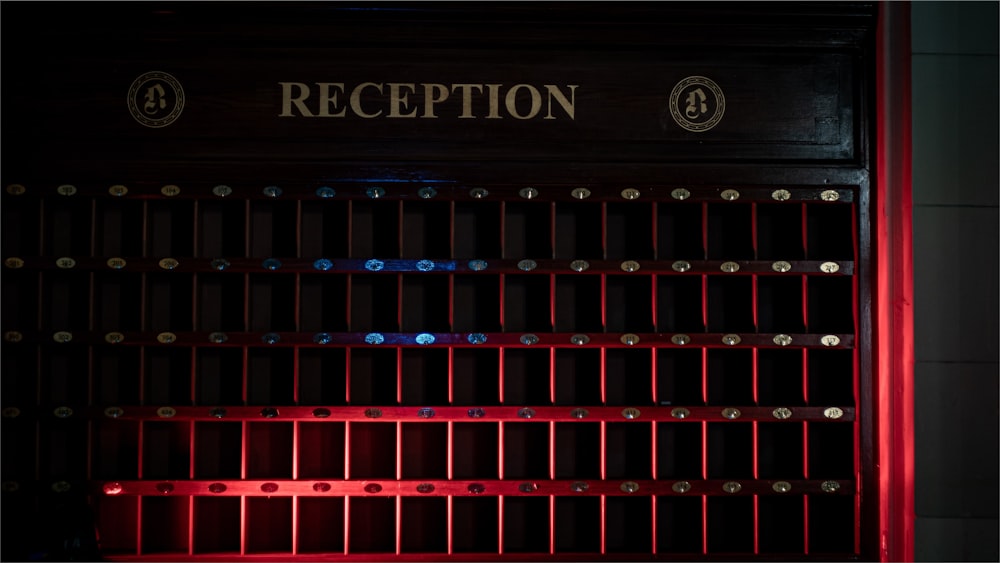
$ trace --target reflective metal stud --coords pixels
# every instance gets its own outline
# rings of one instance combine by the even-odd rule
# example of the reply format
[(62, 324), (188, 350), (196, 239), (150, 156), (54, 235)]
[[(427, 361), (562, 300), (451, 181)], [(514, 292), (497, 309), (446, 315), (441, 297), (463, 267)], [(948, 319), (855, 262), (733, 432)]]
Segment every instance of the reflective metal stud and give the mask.
[(170, 494), (174, 489), (174, 485), (168, 482), (160, 482), (155, 487), (158, 492), (162, 494)]
[(327, 418), (331, 416), (331, 411), (327, 408), (321, 407), (313, 409), (312, 414), (315, 418)]
[(381, 187), (376, 186), (367, 188), (366, 193), (367, 196), (372, 199), (378, 199), (386, 195), (386, 190)]
[(622, 271), (629, 272), (634, 272), (640, 270), (640, 264), (636, 261), (629, 260), (622, 262), (620, 267)]
[(841, 341), (839, 337), (835, 335), (826, 335), (820, 338), (821, 342), (824, 346), (830, 346), (830, 347), (839, 345)]
[(581, 481), (575, 481), (570, 486), (570, 491), (581, 493), (587, 491), (589, 488), (589, 484), (585, 482)]
[(7, 186), (6, 190), (8, 194), (13, 195), (21, 195), (25, 193), (26, 189), (23, 185), (19, 184), (12, 184)]
[(571, 191), (571, 196), (576, 199), (585, 199), (591, 196), (591, 192), (588, 188), (576, 188)]
[(691, 192), (689, 190), (682, 188), (678, 188), (671, 191), (671, 198), (678, 200), (686, 200), (691, 196)]
[(739, 198), (740, 194), (738, 190), (732, 189), (729, 189), (722, 191), (720, 195), (724, 199), (728, 201), (733, 201)]
[(77, 188), (72, 185), (67, 184), (58, 186), (56, 190), (59, 195), (68, 196), (74, 196), (77, 192)]
[(586, 418), (589, 414), (589, 410), (582, 408), (578, 408), (571, 410), (570, 415), (572, 418), (581, 419)]
[(54, 333), (53, 337), (54, 341), (62, 343), (67, 343), (72, 340), (73, 336), (70, 332), (66, 331), (59, 331)]
[(232, 194), (233, 191), (232, 188), (227, 185), (218, 185), (212, 188), (212, 193), (219, 197), (226, 197)]
[(623, 492), (631, 494), (638, 491), (640, 487), (639, 484), (633, 481), (628, 481), (621, 484), (620, 488)]
[(280, 197), (283, 193), (281, 188), (277, 186), (268, 186), (263, 189), (263, 193), (266, 197), (275, 198)]
[(382, 491), (382, 485), (375, 483), (369, 483), (364, 486), (364, 491), (371, 494), (375, 494)]
[(20, 414), (20, 410), (16, 407), (7, 407), (0, 411), (0, 415), (4, 418), (17, 418)]
[(824, 409), (823, 413), (826, 418), (833, 419), (838, 419), (842, 417), (844, 413), (842, 409), (838, 407), (831, 407)]
[(66, 481), (55, 481), (51, 486), (51, 491), (58, 493), (63, 493), (68, 492), (71, 488), (71, 484)]
[(163, 332), (158, 334), (156, 338), (158, 342), (165, 344), (170, 344), (176, 341), (177, 338), (175, 334), (171, 332)]
[(416, 267), (418, 271), (425, 272), (431, 271), (434, 269), (435, 263), (430, 260), (421, 260), (416, 263)]
[(118, 197), (121, 197), (126, 195), (128, 191), (127, 187), (123, 185), (113, 185), (108, 190), (110, 195)]
[(177, 185), (171, 185), (165, 185), (160, 189), (161, 194), (167, 197), (172, 197), (176, 196), (180, 194), (181, 190)]
[(532, 187), (526, 187), (519, 190), (519, 194), (521, 198), (528, 199), (533, 199), (539, 195), (539, 191)]
[(620, 341), (624, 344), (630, 346), (637, 344), (640, 340), (639, 336), (632, 333), (628, 333), (620, 337)]
[(690, 412), (689, 409), (681, 407), (671, 409), (671, 416), (678, 419), (684, 419), (690, 416)]
[(279, 409), (272, 407), (265, 407), (260, 410), (260, 415), (265, 418), (276, 418), (279, 414)]
[(772, 412), (773, 417), (780, 420), (784, 420), (789, 418), (793, 415), (791, 409), (784, 407), (777, 407)]
[(422, 483), (417, 485), (416, 489), (419, 493), (423, 494), (427, 494), (432, 492), (435, 490), (435, 486), (430, 483)]
[(691, 340), (689, 336), (685, 334), (676, 334), (671, 337), (671, 342), (677, 345), (687, 345)]
[(486, 261), (477, 259), (478, 260), (473, 260), (469, 261), (468, 266), (470, 270), (477, 271), (482, 271), (486, 269), (488, 265)]
[(23, 338), (23, 334), (18, 331), (5, 331), (4, 334), (4, 340), (8, 342), (20, 342)]
[(226, 409), (222, 407), (215, 407), (209, 410), (209, 414), (211, 417), (220, 419), (225, 417), (227, 413)]
[(383, 415), (381, 409), (375, 407), (365, 408), (364, 415), (367, 418), (379, 418)]
[(365, 262), (365, 269), (369, 271), (381, 271), (384, 267), (384, 262), (380, 260), (374, 259), (370, 259)]
[(786, 346), (791, 344), (793, 340), (791, 336), (786, 334), (777, 334), (772, 339), (775, 344), (781, 346)]
[(425, 407), (418, 409), (417, 414), (418, 418), (428, 419), (434, 417), (435, 413), (434, 409), (429, 407)]
[(835, 492), (840, 489), (840, 484), (836, 481), (824, 481), (821, 485), (821, 490), (827, 493), (831, 493)]
[(110, 268), (118, 270), (123, 269), (126, 265), (126, 260), (120, 257), (113, 257), (108, 259), (106, 263)]
[(328, 271), (333, 268), (333, 262), (328, 259), (323, 258), (316, 260), (313, 264), (314, 269), (321, 271)]
[(727, 419), (732, 420), (739, 418), (741, 416), (741, 412), (738, 408), (726, 408), (721, 411), (722, 416)]
[(727, 334), (722, 337), (722, 343), (730, 346), (739, 344), (742, 340), (740, 336), (736, 334)]
[(220, 344), (224, 343), (228, 341), (228, 336), (223, 332), (211, 332), (208, 337), (209, 342), (213, 343)]
[(76, 263), (74, 259), (69, 257), (64, 257), (57, 259), (56, 264), (58, 268), (63, 269), (70, 269), (75, 267)]
[(526, 493), (532, 493), (538, 489), (537, 483), (531, 482), (523, 482), (518, 487), (521, 492)]
[(24, 260), (18, 257), (11, 257), (6, 259), (5, 259), (4, 263), (7, 268), (14, 269), (18, 269), (24, 266)]
[(472, 344), (477, 345), (484, 344), (487, 340), (487, 336), (482, 333), (472, 333), (468, 335), (467, 340)]
[(721, 264), (720, 267), (721, 271), (729, 273), (733, 273), (739, 271), (740, 265), (736, 262), (728, 261)]
[(176, 269), (179, 264), (178, 260), (171, 258), (165, 258), (160, 260), (158, 264), (160, 268), (167, 270), (171, 270)]
[(484, 485), (480, 483), (472, 483), (468, 485), (467, 489), (469, 493), (478, 495), (484, 493), (486, 489)]
[(571, 269), (577, 272), (582, 272), (586, 270), (590, 267), (589, 262), (582, 260), (575, 260), (570, 263)]
[(265, 493), (272, 493), (276, 492), (279, 488), (279, 484), (272, 482), (267, 482), (260, 485), (260, 490)]
[(790, 200), (791, 194), (788, 190), (784, 189), (779, 189), (772, 192), (771, 197), (776, 201), (785, 201)]
[(262, 342), (269, 345), (277, 344), (280, 340), (280, 335), (276, 333), (270, 332), (262, 336)]
[(621, 411), (622, 416), (626, 419), (631, 420), (639, 418), (641, 414), (640, 410), (636, 408), (626, 408)]
[(323, 492), (321, 493), (329, 492), (332, 488), (330, 484), (325, 482), (318, 482), (314, 483), (312, 487), (315, 492)]
[(72, 408), (65, 406), (61, 406), (53, 409), (53, 414), (58, 418), (68, 418), (72, 416), (74, 412)]
[(777, 261), (772, 264), (772, 270), (777, 272), (782, 273), (790, 271), (792, 267), (790, 263), (786, 261)]
[(520, 418), (529, 419), (533, 418), (536, 414), (535, 410), (529, 407), (525, 407), (518, 410), (518, 417)]
[(226, 269), (230, 266), (230, 263), (226, 260), (222, 258), (216, 258), (218, 259), (213, 259), (210, 265), (214, 269), (218, 271), (222, 271)]
[(438, 191), (435, 188), (428, 186), (420, 188), (417, 192), (418, 196), (423, 199), (431, 199), (437, 196)]
[(839, 271), (840, 267), (838, 263), (834, 262), (825, 262), (820, 265), (820, 270), (825, 273), (835, 273)]
[(315, 192), (317, 196), (321, 198), (326, 199), (332, 198), (336, 196), (336, 191), (332, 187), (326, 186), (320, 186)]
[(124, 335), (120, 332), (110, 332), (105, 335), (105, 341), (112, 344), (116, 344), (122, 342), (124, 339)]
[(479, 187), (480, 188), (474, 188), (469, 191), (470, 197), (477, 199), (481, 199), (485, 198), (489, 195), (489, 191), (487, 189)]
[(275, 258), (267, 258), (262, 263), (262, 267), (267, 270), (274, 271), (280, 269), (282, 265), (281, 261)]
[(364, 339), (367, 344), (376, 345), (382, 344), (385, 340), (383, 334), (374, 332), (366, 335)]
[(427, 333), (419, 333), (415, 338), (416, 343), (420, 345), (429, 345), (434, 343), (436, 339), (434, 335)]
[(534, 270), (537, 266), (537, 262), (533, 260), (529, 259), (525, 259), (518, 262), (517, 266), (520, 270), (525, 271), (530, 271)]
[(162, 418), (173, 418), (176, 414), (176, 409), (168, 406), (164, 406), (157, 409), (157, 415)]
[(467, 414), (470, 418), (483, 418), (485, 415), (485, 410), (477, 407), (478, 408), (472, 408), (468, 409)]
[(691, 490), (692, 487), (690, 483), (686, 481), (680, 481), (675, 483), (671, 487), (673, 491), (681, 494), (686, 493)]
[(629, 200), (634, 200), (640, 197), (641, 193), (638, 189), (632, 188), (627, 188), (621, 191), (621, 195), (624, 199)]
[(570, 342), (573, 344), (582, 346), (587, 344), (590, 340), (589, 336), (582, 334), (576, 334), (570, 337)]
[(539, 343), (539, 337), (534, 334), (524, 334), (519, 339), (522, 344), (527, 345), (533, 345)]
[(323, 345), (328, 344), (332, 341), (332, 337), (330, 334), (323, 332), (314, 335), (313, 340), (314, 343)]
[(680, 260), (677, 261), (673, 262), (672, 266), (671, 266), (673, 270), (682, 273), (691, 270), (691, 265), (688, 261)]
[(839, 200), (840, 196), (839, 192), (835, 190), (825, 190), (820, 194), (820, 198), (824, 201), (831, 202)]
[(737, 482), (733, 481), (725, 482), (722, 487), (723, 491), (730, 494), (734, 494), (739, 492), (742, 488), (741, 484)]
[(773, 490), (778, 493), (785, 493), (789, 492), (792, 488), (790, 483), (786, 481), (778, 481), (773, 484), (772, 487)]

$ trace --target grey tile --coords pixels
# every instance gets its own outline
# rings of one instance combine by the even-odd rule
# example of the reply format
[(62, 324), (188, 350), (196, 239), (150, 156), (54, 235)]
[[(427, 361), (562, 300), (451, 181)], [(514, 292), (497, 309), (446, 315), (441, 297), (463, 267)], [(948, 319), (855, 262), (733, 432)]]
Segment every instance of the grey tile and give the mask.
[(1000, 523), (997, 519), (954, 519), (916, 518), (915, 525), (914, 561), (998, 561), (998, 527)]
[(1000, 211), (996, 208), (921, 207), (913, 209), (914, 329), (915, 356), (917, 361), (952, 361), (995, 362), (999, 360), (1000, 324), (997, 313), (1000, 309), (1000, 266), (998, 262), (1000, 234)]
[(999, 57), (992, 56), (915, 55), (912, 59), (912, 119), (913, 195), (915, 204), (1000, 205), (1000, 92)]
[(916, 515), (932, 517), (998, 517), (1000, 457), (997, 446), (1000, 441), (998, 426), (1000, 419), (1000, 364), (975, 364), (918, 362), (915, 366), (914, 411), (914, 452), (915, 474), (914, 498)]
[(998, 54), (998, 2), (918, 1), (911, 4), (911, 45), (914, 53), (975, 53)]

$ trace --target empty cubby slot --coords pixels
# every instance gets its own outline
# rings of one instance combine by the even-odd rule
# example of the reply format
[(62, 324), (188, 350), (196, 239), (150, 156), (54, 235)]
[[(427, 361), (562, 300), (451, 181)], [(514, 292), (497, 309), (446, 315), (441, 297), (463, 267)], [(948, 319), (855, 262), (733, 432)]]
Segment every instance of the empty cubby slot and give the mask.
[(784, 350), (780, 349), (758, 349), (758, 394), (759, 404), (763, 406), (797, 406), (804, 405), (803, 386), (803, 354), (801, 350), (795, 349)]
[[(102, 526), (98, 529), (101, 554), (106, 557), (127, 556), (134, 556), (137, 551), (137, 533), (139, 504), (143, 497), (131, 496), (95, 496), (94, 503), (94, 512), (98, 523), (111, 523), (110, 525)], [(10, 501), (13, 499), (5, 499), (5, 510), (19, 510), (17, 506)], [(4, 560), (12, 561), (17, 559), (4, 557)], [(4, 537), (11, 537), (4, 530)]]
[(301, 201), (301, 256), (305, 258), (319, 258), (324, 257), (328, 259), (345, 258), (349, 256), (349, 236), (350, 216), (348, 211), (349, 203), (345, 201), (325, 201), (319, 202)]
[(657, 359), (657, 398), (661, 406), (680, 405), (705, 405), (702, 383), (702, 350), (698, 348), (689, 349), (656, 349)]
[[(404, 277), (402, 281), (402, 295), (401, 330), (405, 332), (449, 332), (451, 328), (449, 320), (450, 290), (448, 275), (432, 275), (413, 277)], [(493, 295), (493, 300), (497, 299), (497, 295)]]
[(654, 209), (651, 204), (634, 202), (625, 203), (609, 202), (607, 206), (607, 259), (612, 260), (646, 260), (655, 258), (653, 245), (654, 241), (653, 225)]
[(198, 329), (204, 331), (231, 331), (236, 332), (246, 330), (246, 316), (244, 306), (245, 278), (241, 275), (233, 275), (205, 273), (197, 275), (198, 295)]
[(708, 204), (708, 260), (752, 260), (755, 256), (755, 250), (753, 246), (752, 204), (726, 203), (724, 204)]
[(453, 457), (453, 475), (455, 479), (481, 479), (488, 480), (498, 478), (499, 459), (498, 444), (498, 428), (496, 423), (469, 423), (455, 422), (453, 426), (453, 436), (452, 440), (454, 453), (460, 454)]
[(241, 525), (241, 499), (237, 497), (210, 497), (194, 496), (194, 551), (198, 553), (231, 553), (235, 555), (240, 551)]
[(376, 258), (398, 258), (400, 254), (400, 202), (386, 201), (351, 201), (350, 233), (351, 257), (359, 259)]
[(549, 475), (549, 430), (548, 425), (535, 423), (506, 423), (504, 427), (504, 478), (510, 479), (529, 478), (546, 479)]
[(652, 361), (653, 350), (648, 349), (606, 349), (606, 401), (608, 405), (639, 406), (653, 404), (652, 395), (653, 382)]
[(264, 478), (287, 479), (292, 478), (293, 448), (293, 422), (247, 422), (245, 439), (246, 443), (247, 468), (246, 473), (248, 479)]
[(710, 405), (731, 406), (754, 405), (753, 373), (753, 362), (752, 349), (709, 349), (707, 363), (708, 389), (708, 401)]
[[(44, 243), (42, 255), (58, 257), (66, 256), (75, 257), (91, 255), (91, 206), (84, 202), (75, 201), (71, 202), (60, 202), (49, 199), (44, 202), (43, 236), (39, 237)], [(39, 233), (35, 232), (33, 236), (38, 237)]]
[(62, 419), (48, 420), (43, 419), (39, 424), (38, 459), (38, 469), (42, 478), (50, 477), (64, 479), (85, 479), (87, 471), (88, 444), (87, 429), (86, 425), (75, 421)]
[[(26, 479), (30, 480), (34, 479), (37, 448), (36, 439), (35, 422), (20, 417), (6, 420), (0, 428), (0, 450), (4, 460), (3, 473), (6, 480)], [(95, 443), (102, 445), (111, 442), (112, 446), (103, 446), (107, 449), (113, 446), (117, 438), (114, 427), (103, 427), (94, 433)], [(102, 464), (95, 464), (95, 474), (100, 473), (114, 472), (117, 468)], [(137, 458), (137, 452), (133, 449), (131, 454)], [(122, 448), (127, 452), (127, 448)]]
[(856, 530), (855, 509), (854, 505), (855, 499), (854, 495), (832, 496), (824, 496), (812, 495), (808, 499), (809, 523), (808, 527), (810, 554), (827, 553), (850, 554), (855, 552), (855, 538)]
[(558, 259), (568, 259), (572, 260), (581, 259), (588, 260), (605, 258), (603, 237), (604, 223), (602, 215), (601, 203), (567, 202), (556, 204), (554, 257)]
[[(22, 329), (37, 326), (40, 285), (38, 274), (34, 272), (27, 272), (8, 269), (4, 274), (2, 280), (2, 294), (0, 298), (4, 319), (5, 327)], [(133, 300), (131, 308), (135, 308)]]
[(194, 477), (198, 479), (241, 479), (242, 457), (242, 422), (207, 421), (205, 422), (195, 422), (194, 451)]
[(596, 422), (556, 422), (555, 479), (600, 479), (601, 475), (600, 425)]
[(795, 496), (759, 496), (759, 544), (761, 553), (803, 553), (805, 532), (804, 525), (804, 508), (802, 496), (791, 494)]
[(158, 273), (145, 275), (147, 285), (144, 304), (146, 308), (145, 329), (156, 332), (166, 331), (175, 332), (192, 331), (194, 314), (193, 307), (193, 280), (191, 276), (184, 274), (166, 274)]
[[(88, 395), (88, 350), (84, 347), (60, 347), (54, 349), (43, 345), (40, 357), (40, 376), (41, 384), (38, 390), (38, 403), (45, 404), (83, 405)], [(37, 401), (33, 397), (28, 404), (33, 404)]]
[(601, 529), (601, 521), (600, 498), (595, 496), (569, 497), (560, 496), (555, 498), (555, 552), (570, 553), (595, 553), (600, 551)]
[(703, 208), (701, 204), (670, 204), (662, 203), (658, 206), (657, 229), (657, 259), (664, 260), (682, 259), (689, 260), (702, 260), (706, 257), (703, 232)]
[(402, 257), (408, 259), (448, 259), (451, 255), (451, 204), (444, 201), (435, 202), (419, 201), (417, 202), (403, 202), (403, 211)]
[(760, 276), (757, 281), (758, 331), (765, 333), (800, 333), (805, 332), (802, 296), (802, 279), (798, 276), (791, 277), (775, 276)]
[(247, 497), (246, 501), (247, 517), (246, 549), (247, 553), (263, 553), (290, 552), (292, 547), (292, 498), (287, 496), (276, 497)]
[(383, 349), (375, 350), (354, 348), (350, 350), (350, 405), (388, 405), (397, 403), (397, 368), (397, 349)]
[(454, 257), (458, 259), (488, 259), (501, 257), (501, 206), (499, 202), (455, 202), (454, 207)]
[(641, 422), (616, 422), (606, 424), (606, 457), (605, 461), (607, 477), (613, 479), (652, 479), (652, 454), (651, 423)]
[(395, 332), (399, 330), (398, 304), (399, 296), (398, 276), (390, 274), (379, 275), (367, 274), (352, 275), (350, 279), (350, 330), (355, 332), (376, 331)]
[(619, 275), (608, 275), (606, 279), (606, 323), (608, 332), (631, 332), (635, 333), (654, 332), (652, 302), (654, 289), (651, 278), (647, 276), (640, 277)]
[(296, 236), (298, 231), (296, 202), (290, 201), (278, 202), (274, 201), (249, 201), (250, 225), (250, 256), (258, 257), (281, 256), (296, 256)]
[(753, 500), (752, 496), (734, 497), (711, 497), (707, 498), (707, 536), (708, 552), (713, 553), (739, 553), (748, 554), (754, 551), (754, 511)]
[(649, 496), (644, 496), (638, 497), (627, 497), (609, 496), (606, 500), (606, 547), (608, 552), (619, 553), (651, 553), (652, 547), (652, 504)]
[(121, 272), (98, 272), (94, 274), (93, 313), (94, 318), (93, 329), (100, 332), (117, 331), (135, 331), (141, 329), (141, 308), (136, 305), (142, 302), (142, 279), (140, 274)]
[(808, 332), (813, 333), (822, 333), (849, 334), (854, 332), (854, 319), (855, 311), (853, 297), (853, 277), (821, 277), (811, 276), (808, 281)]
[(808, 379), (809, 403), (818, 406), (854, 406), (854, 361), (853, 350), (809, 350), (808, 355), (808, 366), (809, 372)]
[[(4, 341), (0, 355), (0, 374), (17, 374), (17, 377), (0, 377), (0, 393), (5, 404), (12, 405), (35, 404), (38, 400), (38, 387), (39, 360), (38, 347), (19, 344), (13, 345)], [(119, 397), (115, 394), (117, 390), (114, 386), (121, 374), (115, 370), (115, 366), (103, 367), (112, 361), (101, 363), (103, 356), (99, 356), (95, 370), (98, 375), (98, 385), (102, 385), (106, 381), (114, 381), (108, 384), (108, 391), (98, 395), (104, 397), (108, 396)], [(125, 386), (121, 396), (134, 400), (121, 402), (138, 403), (138, 367), (137, 355), (134, 362), (125, 365), (136, 368), (131, 372), (134, 382), (131, 387)], [(128, 380), (127, 375), (123, 380)]]
[(274, 348), (270, 349), (252, 348), (248, 350), (247, 365), (247, 405), (290, 405), (294, 403), (294, 377), (295, 373), (294, 348)]
[(299, 553), (343, 553), (344, 545), (344, 497), (330, 498), (303, 497), (299, 497), (299, 511), (297, 537)]
[(510, 332), (532, 331), (543, 332), (552, 332), (551, 287), (551, 280), (550, 276), (526, 275), (505, 275), (504, 280), (504, 330)]
[[(454, 376), (453, 383), (454, 405), (499, 405), (500, 349), (480, 349), (454, 348), (453, 353), (453, 368)], [(443, 404), (447, 401), (438, 401), (437, 404)]]
[(509, 405), (546, 405), (551, 404), (550, 379), (550, 364), (551, 352), (547, 349), (525, 349), (507, 348), (502, 351), (504, 358), (503, 403)]
[(809, 477), (813, 479), (854, 479), (854, 429), (852, 423), (818, 422), (810, 422), (808, 426), (809, 442)]
[(292, 332), (297, 330), (296, 321), (296, 309), (295, 304), (297, 289), (295, 277), (260, 274), (249, 274), (249, 330), (259, 332), (282, 331)]
[(809, 260), (854, 260), (854, 227), (852, 219), (853, 209), (850, 205), (811, 204), (807, 209), (807, 255)]
[(153, 257), (182, 257), (194, 255), (194, 207), (192, 201), (182, 201), (168, 202), (164, 201), (147, 207), (146, 242), (147, 247), (145, 255)]
[(170, 422), (144, 421), (142, 425), (142, 467), (144, 479), (187, 479), (190, 475), (191, 445), (191, 422)]
[(334, 332), (344, 332), (348, 330), (347, 320), (348, 304), (347, 277), (338, 275), (334, 276), (319, 275), (321, 276), (302, 276), (299, 283), (300, 297), (300, 326), (302, 331), (313, 332), (329, 331)]
[(353, 422), (350, 426), (350, 479), (394, 479), (396, 475), (396, 423)]
[(657, 428), (657, 479), (702, 479), (702, 425), (695, 422), (660, 422)]
[[(478, 332), (495, 332), (501, 330), (500, 317), (500, 276), (466, 275), (454, 275), (453, 332), (473, 331)], [(442, 318), (446, 317), (447, 311), (446, 305), (437, 314)]]
[(97, 199), (96, 204), (96, 223), (94, 227), (95, 255), (105, 257), (139, 257), (142, 253), (143, 229), (143, 203), (139, 201), (105, 200)]
[(657, 293), (656, 319), (658, 331), (686, 333), (697, 333), (705, 331), (705, 323), (703, 307), (703, 295), (702, 276), (658, 276), (656, 289)]
[(298, 472), (298, 479), (344, 479), (344, 457), (345, 423), (336, 421), (330, 422), (303, 422), (299, 423)]
[[(89, 328), (90, 304), (90, 282), (88, 274), (81, 272), (72, 272), (58, 271), (42, 275), (39, 284), (42, 289), (42, 302), (36, 305), (40, 306), (42, 326), (56, 330), (77, 331), (84, 331)], [(31, 326), (36, 323), (32, 323), (26, 326)], [(189, 313), (189, 307), (185, 307)]]
[(176, 406), (192, 404), (192, 348), (155, 348), (151, 347), (145, 349), (145, 366), (143, 388), (143, 398), (145, 404), (156, 405), (169, 405)]
[(657, 528), (656, 532), (658, 553), (668, 553), (701, 554), (703, 543), (702, 512), (703, 508), (702, 497), (658, 497), (656, 507), (657, 515), (656, 524)]
[(604, 332), (602, 313), (603, 297), (600, 276), (586, 275), (557, 275), (556, 279), (555, 300), (555, 332), (570, 332), (575, 331), (588, 332)]
[(342, 348), (312, 349), (306, 348), (298, 348), (299, 358), (298, 401), (299, 405), (317, 405), (338, 406), (347, 404), (346, 397), (347, 372), (346, 357), (346, 349)]
[(708, 479), (745, 479), (753, 477), (753, 450), (752, 427), (751, 423), (726, 422), (724, 423), (708, 423), (707, 449), (708, 463)]
[(448, 434), (447, 423), (418, 422), (418, 423), (402, 423), (402, 479), (447, 479), (448, 449)]
[(162, 553), (187, 553), (189, 542), (189, 508), (192, 497), (185, 496), (167, 497), (146, 496), (141, 499), (142, 536), (141, 543), (143, 554)]
[(707, 304), (708, 308), (708, 332), (734, 333), (749, 332), (755, 332), (756, 328), (754, 323), (753, 310), (753, 290), (751, 277), (747, 276), (721, 277), (709, 277), (708, 282)]
[(471, 498), (465, 497), (454, 497), (453, 502), (452, 535), (453, 551), (457, 553), (498, 553), (498, 497)]
[(2, 206), (0, 232), (2, 232), (3, 250), (5, 256), (33, 256), (44, 255), (40, 247), (42, 240), (40, 226), (39, 200), (29, 200), (5, 199)]
[[(560, 405), (599, 405), (603, 403), (601, 391), (601, 370), (600, 351), (596, 349), (585, 349), (581, 350), (567, 349), (557, 349), (555, 373), (556, 385), (555, 404)], [(542, 378), (532, 383), (540, 388), (548, 382)]]
[(758, 447), (757, 451), (759, 478), (764, 479), (774, 479), (791, 480), (804, 478), (803, 449), (803, 429), (801, 423), (795, 422), (761, 422), (758, 426)]
[(196, 348), (195, 403), (201, 405), (243, 405), (243, 350), (238, 348)]
[(448, 532), (447, 507), (447, 498), (441, 497), (430, 497), (426, 498), (412, 497), (402, 497), (400, 551), (404, 553), (447, 553)]
[(757, 260), (782, 260), (789, 261), (802, 260), (805, 256), (802, 225), (802, 206), (794, 204), (772, 204), (758, 203), (757, 208), (757, 238), (758, 247)]
[(349, 552), (354, 553), (394, 553), (396, 546), (396, 499), (392, 497), (350, 497), (349, 502)]
[[(92, 479), (138, 479), (139, 445), (139, 421), (131, 421), (117, 420), (115, 421), (102, 421), (94, 426), (92, 433)], [(26, 450), (21, 450), (17, 456), (6, 456), (7, 471), (23, 457)], [(9, 444), (5, 439), (4, 446)]]
[(412, 349), (402, 348), (401, 352), (402, 372), (401, 390), (402, 404), (407, 405), (442, 405), (448, 403), (448, 349)]
[(532, 553), (548, 553), (550, 545), (549, 522), (549, 499), (545, 497), (516, 497), (512, 496), (504, 498), (503, 549), (505, 553), (527, 552)]
[(198, 202), (199, 214), (197, 226), (199, 235), (197, 255), (210, 258), (219, 257), (240, 257), (245, 256), (247, 252), (245, 207), (243, 202), (234, 201), (206, 201), (202, 200)]
[(519, 202), (506, 202), (504, 218), (504, 259), (518, 259), (527, 258), (544, 259), (553, 257), (552, 238), (552, 209), (551, 204), (533, 202), (529, 203)]

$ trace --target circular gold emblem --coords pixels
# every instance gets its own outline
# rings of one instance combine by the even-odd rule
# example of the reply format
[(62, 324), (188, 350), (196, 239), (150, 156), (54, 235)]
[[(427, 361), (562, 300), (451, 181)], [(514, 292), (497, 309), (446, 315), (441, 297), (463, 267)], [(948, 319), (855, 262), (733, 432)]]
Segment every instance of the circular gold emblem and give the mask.
[(179, 117), (183, 109), (185, 98), (183, 90), (179, 81), (171, 75), (164, 72), (153, 71), (145, 73), (136, 78), (131, 85), (128, 93), (127, 102), (130, 113), (140, 124), (153, 128), (163, 127), (171, 124)]
[(669, 105), (672, 117), (679, 126), (686, 130), (694, 132), (702, 132), (710, 130), (720, 122), (725, 112), (725, 100), (722, 90), (714, 81), (702, 76), (690, 76), (677, 83), (671, 92)]

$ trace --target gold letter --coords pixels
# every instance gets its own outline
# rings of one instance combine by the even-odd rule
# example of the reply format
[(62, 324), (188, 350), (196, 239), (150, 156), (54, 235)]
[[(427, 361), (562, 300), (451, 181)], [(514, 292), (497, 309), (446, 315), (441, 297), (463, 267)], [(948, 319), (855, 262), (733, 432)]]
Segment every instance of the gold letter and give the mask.
[(551, 104), (554, 97), (570, 118), (571, 120), (575, 120), (575, 90), (579, 85), (567, 85), (571, 93), (570, 99), (567, 99), (557, 86), (553, 85), (545, 85), (548, 95), (548, 113), (544, 119), (556, 119), (551, 112)]
[(475, 118), (471, 110), (471, 90), (476, 88), (481, 95), (483, 88), (481, 84), (452, 84), (452, 93), (457, 89), (462, 89), (462, 96), (463, 100), (462, 104), (462, 112), (459, 118)]
[[(341, 107), (339, 112), (331, 114), (329, 111), (331, 105), (335, 111), (338, 106), (338, 93), (343, 93), (344, 83), (317, 83), (320, 88), (319, 103), (319, 111), (318, 115), (322, 117), (344, 117), (346, 113), (346, 107)], [(329, 92), (331, 85), (335, 90), (332, 95)]]
[[(424, 83), (424, 114), (420, 117), (427, 118), (436, 118), (434, 111), (433, 104), (445, 101), (448, 97), (449, 93), (445, 85), (434, 83)], [(437, 95), (434, 94), (436, 90)]]
[(399, 109), (406, 109), (409, 104), (406, 93), (400, 94), (400, 89), (403, 87), (408, 88), (412, 93), (414, 90), (414, 84), (390, 83), (390, 112), (387, 117), (391, 118), (396, 117), (416, 117), (416, 109), (407, 114), (401, 114)]
[[(535, 116), (539, 112), (541, 105), (541, 97), (539, 91), (529, 84), (516, 84), (507, 93), (505, 99), (506, 107), (509, 113), (514, 117), (518, 119), (529, 119)], [(524, 116), (518, 114), (516, 106), (516, 91), (521, 88), (525, 88), (529, 89), (531, 100), (531, 108), (529, 113)]]
[[(290, 107), (293, 103), (303, 117), (313, 117), (313, 115), (306, 107), (304, 101), (310, 94), (310, 89), (306, 84), (295, 82), (278, 82), (282, 87), (282, 112), (278, 117), (295, 117)], [(300, 90), (298, 97), (292, 97), (292, 87), (296, 87)]]
[(487, 84), (489, 100), (489, 113), (486, 118), (501, 118), (498, 112), (499, 98), (499, 94), (498, 90), (501, 84)]
[(383, 88), (381, 83), (366, 82), (358, 85), (353, 90), (350, 97), (350, 105), (353, 112), (359, 116), (365, 118), (374, 118), (379, 116), (383, 113), (381, 109), (377, 113), (371, 114), (365, 113), (361, 107), (360, 100), (362, 90), (367, 87), (371, 86), (376, 88), (381, 95)]

